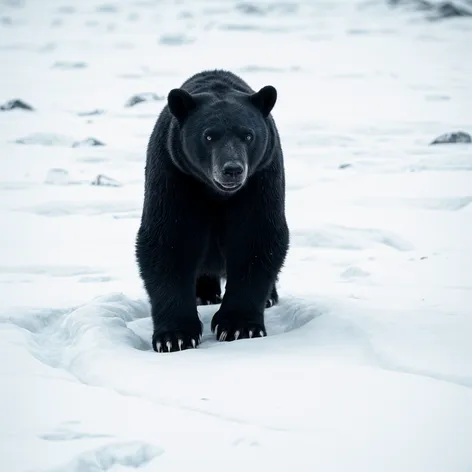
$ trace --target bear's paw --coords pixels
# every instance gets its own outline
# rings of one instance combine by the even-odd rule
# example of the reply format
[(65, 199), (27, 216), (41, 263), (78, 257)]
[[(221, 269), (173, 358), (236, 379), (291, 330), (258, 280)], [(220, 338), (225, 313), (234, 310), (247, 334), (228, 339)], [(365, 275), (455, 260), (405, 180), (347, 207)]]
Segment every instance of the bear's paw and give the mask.
[(220, 310), (214, 314), (211, 324), (212, 333), (216, 333), (216, 339), (219, 341), (232, 341), (240, 339), (262, 337), (268, 336), (264, 325), (263, 316), (258, 313), (253, 314), (249, 313), (244, 313), (237, 311), (227, 311), (223, 312)]
[(195, 348), (202, 342), (202, 327), (198, 318), (185, 323), (181, 323), (173, 329), (166, 327), (155, 329), (152, 338), (152, 346), (155, 352), (172, 352)]

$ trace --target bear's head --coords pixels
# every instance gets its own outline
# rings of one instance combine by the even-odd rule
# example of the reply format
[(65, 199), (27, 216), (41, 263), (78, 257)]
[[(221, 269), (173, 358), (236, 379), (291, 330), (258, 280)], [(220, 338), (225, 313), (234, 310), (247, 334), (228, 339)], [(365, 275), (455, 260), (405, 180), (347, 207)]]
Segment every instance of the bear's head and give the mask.
[(182, 89), (174, 89), (169, 92), (168, 99), (169, 110), (179, 124), (179, 140), (181, 144), (181, 152), (173, 159), (182, 159), (186, 162), (175, 163), (221, 194), (233, 194), (243, 187), (249, 177), (265, 163), (268, 147), (272, 138), (268, 117), (277, 99), (277, 90), (272, 86), (268, 85), (253, 93), (234, 92), (230, 95), (220, 99), (213, 93), (197, 93), (191, 94)]

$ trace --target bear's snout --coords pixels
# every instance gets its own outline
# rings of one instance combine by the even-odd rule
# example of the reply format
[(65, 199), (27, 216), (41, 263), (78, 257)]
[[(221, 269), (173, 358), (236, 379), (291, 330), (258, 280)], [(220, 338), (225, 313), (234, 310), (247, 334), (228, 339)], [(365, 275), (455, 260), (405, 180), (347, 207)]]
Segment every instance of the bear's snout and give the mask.
[(225, 164), (224, 165), (222, 169), (222, 173), (225, 178), (232, 180), (237, 180), (241, 177), (244, 172), (244, 167), (241, 163), (237, 162), (229, 162)]
[(234, 190), (242, 186), (246, 180), (248, 171), (247, 164), (241, 161), (231, 160), (224, 163), (220, 166), (217, 165), (213, 167), (213, 179), (218, 186), (226, 190)]

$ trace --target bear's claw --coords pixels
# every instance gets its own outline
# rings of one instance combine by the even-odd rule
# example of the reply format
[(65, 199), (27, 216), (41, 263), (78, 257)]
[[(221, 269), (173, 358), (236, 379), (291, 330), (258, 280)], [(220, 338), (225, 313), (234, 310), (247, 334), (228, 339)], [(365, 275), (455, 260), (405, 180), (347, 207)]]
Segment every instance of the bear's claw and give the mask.
[(277, 304), (279, 300), (279, 298), (277, 290), (275, 284), (271, 291), (269, 297), (266, 302), (265, 307), (265, 308), (269, 308)]
[[(223, 330), (219, 333), (219, 337), (218, 335), (218, 331), (216, 331), (217, 333), (217, 337), (218, 341), (222, 342), (225, 341), (238, 340), (240, 337), (241, 331), (239, 330), (234, 331), (234, 332), (231, 337), (231, 330)], [(264, 337), (266, 336), (265, 331), (261, 330), (254, 332), (253, 330), (249, 330), (247, 334), (242, 336), (241, 335), (241, 339), (246, 338), (260, 337)]]
[(216, 339), (221, 342), (226, 341), (230, 341), (247, 338), (263, 337), (267, 336), (264, 326), (256, 321), (254, 322), (238, 319), (219, 321), (218, 319), (218, 324), (214, 323), (212, 327), (212, 332), (216, 333)]
[(202, 336), (194, 337), (186, 336), (182, 333), (176, 334), (172, 333), (160, 334), (153, 334), (153, 341), (152, 343), (154, 351), (159, 353), (166, 352), (171, 352), (180, 351), (192, 348), (196, 348), (200, 344), (202, 340)]

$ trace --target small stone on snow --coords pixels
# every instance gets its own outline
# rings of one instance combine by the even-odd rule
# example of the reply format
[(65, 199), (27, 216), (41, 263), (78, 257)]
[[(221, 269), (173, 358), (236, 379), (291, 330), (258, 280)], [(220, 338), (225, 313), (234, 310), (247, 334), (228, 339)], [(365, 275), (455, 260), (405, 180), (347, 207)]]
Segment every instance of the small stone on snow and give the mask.
[(81, 141), (77, 141), (72, 144), (72, 147), (76, 148), (77, 147), (87, 147), (100, 146), (104, 146), (104, 143), (94, 138), (89, 137)]
[(459, 132), (446, 133), (440, 136), (430, 143), (431, 145), (440, 144), (464, 143), (471, 143), (472, 139), (469, 134), (462, 131), (457, 131)]
[(0, 110), (5, 111), (9, 111), (15, 109), (20, 109), (32, 111), (35, 110), (30, 105), (18, 99), (13, 99), (0, 106)]
[(123, 185), (122, 184), (116, 180), (106, 176), (107, 175), (99, 174), (91, 183), (92, 185), (99, 186), (103, 186), (120, 187)]
[(101, 115), (105, 113), (105, 110), (99, 109), (95, 109), (95, 110), (79, 112), (76, 114), (79, 116), (92, 116)]
[(165, 98), (154, 93), (142, 93), (133, 96), (126, 102), (125, 106), (127, 107), (131, 107), (143, 102), (150, 101), (157, 101), (162, 100)]

